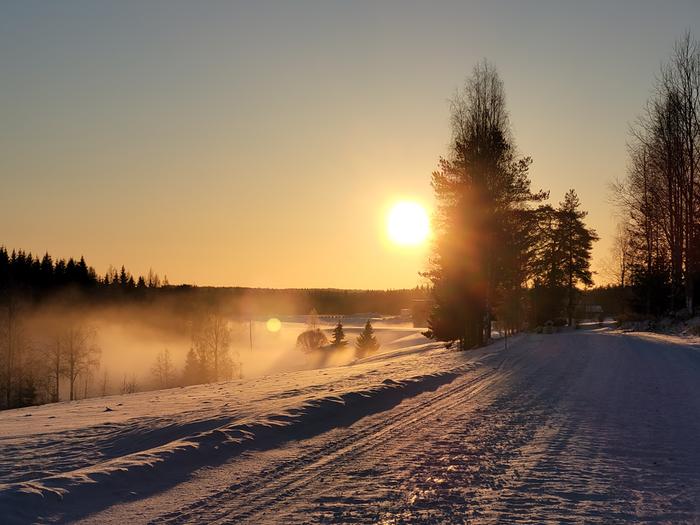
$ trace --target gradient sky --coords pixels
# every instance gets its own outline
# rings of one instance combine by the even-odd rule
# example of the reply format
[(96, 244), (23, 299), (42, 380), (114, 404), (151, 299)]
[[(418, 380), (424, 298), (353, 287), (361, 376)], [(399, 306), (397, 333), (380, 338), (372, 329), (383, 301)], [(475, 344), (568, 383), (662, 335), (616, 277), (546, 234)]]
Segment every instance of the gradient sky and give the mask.
[(394, 288), (416, 286), (427, 259), (427, 248), (396, 247), (386, 241), (384, 221), (389, 204), (404, 197), (432, 205), (430, 174), (449, 144), (448, 99), (482, 57), (494, 62), (504, 80), (514, 133), (520, 152), (533, 157), (532, 186), (550, 190), (555, 204), (571, 186), (578, 191), (592, 226), (603, 236), (594, 251), (596, 269), (607, 256), (614, 225), (607, 184), (625, 174), (627, 132), (651, 92), (654, 77), (676, 40), (687, 28), (700, 38), (700, 2), (579, 2), (565, 0), (546, 2), (213, 2), (1, 2), (0, 7), (0, 244), (63, 257), (83, 255), (102, 274), (110, 263), (144, 274), (151, 266), (174, 282), (214, 285), (289, 287)]

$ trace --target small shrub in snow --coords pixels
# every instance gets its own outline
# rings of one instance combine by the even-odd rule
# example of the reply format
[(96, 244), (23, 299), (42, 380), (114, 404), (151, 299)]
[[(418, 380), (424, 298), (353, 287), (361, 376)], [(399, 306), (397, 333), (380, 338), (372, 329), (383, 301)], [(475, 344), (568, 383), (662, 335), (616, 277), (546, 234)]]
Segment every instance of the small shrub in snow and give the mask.
[(306, 330), (299, 335), (296, 343), (298, 348), (308, 351), (319, 349), (328, 344), (328, 340), (325, 334), (320, 329), (316, 328), (314, 329)]

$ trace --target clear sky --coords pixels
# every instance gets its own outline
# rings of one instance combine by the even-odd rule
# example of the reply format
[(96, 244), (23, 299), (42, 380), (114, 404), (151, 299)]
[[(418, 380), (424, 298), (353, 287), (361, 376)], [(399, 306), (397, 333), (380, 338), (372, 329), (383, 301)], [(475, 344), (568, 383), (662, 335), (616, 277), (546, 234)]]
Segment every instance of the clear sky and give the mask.
[(432, 206), (430, 174), (449, 144), (448, 99), (482, 57), (494, 62), (504, 80), (515, 138), (522, 153), (533, 156), (532, 178), (535, 188), (550, 189), (554, 204), (573, 186), (602, 238), (594, 251), (596, 268), (607, 255), (614, 223), (607, 184), (625, 173), (627, 131), (649, 96), (655, 74), (682, 32), (689, 29), (700, 39), (700, 1), (690, 1), (373, 2), (174, 2), (142, 2), (1, 2), (0, 16), (0, 244), (63, 257), (83, 255), (102, 274), (110, 263), (144, 274), (151, 266), (174, 282), (214, 285), (293, 287), (393, 288), (415, 286), (426, 263), (427, 247), (398, 247), (386, 241), (384, 218), (391, 203), (404, 197)]

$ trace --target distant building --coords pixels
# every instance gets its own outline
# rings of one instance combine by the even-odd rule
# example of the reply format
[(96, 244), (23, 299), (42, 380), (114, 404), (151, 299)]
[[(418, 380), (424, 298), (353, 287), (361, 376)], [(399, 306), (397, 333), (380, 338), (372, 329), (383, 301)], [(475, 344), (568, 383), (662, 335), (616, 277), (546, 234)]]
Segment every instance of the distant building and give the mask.
[(579, 319), (598, 319), (604, 315), (604, 311), (601, 305), (595, 304), (580, 304), (576, 307), (575, 316)]

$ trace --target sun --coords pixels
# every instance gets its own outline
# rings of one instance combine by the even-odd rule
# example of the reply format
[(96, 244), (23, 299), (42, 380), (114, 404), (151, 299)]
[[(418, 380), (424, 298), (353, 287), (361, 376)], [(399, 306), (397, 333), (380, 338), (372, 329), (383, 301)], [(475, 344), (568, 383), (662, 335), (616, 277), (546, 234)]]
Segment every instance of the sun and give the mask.
[(269, 318), (266, 323), (266, 327), (268, 331), (274, 333), (278, 332), (281, 328), (282, 326), (281, 321), (277, 318)]
[(395, 243), (401, 245), (417, 245), (423, 243), (430, 233), (430, 227), (428, 215), (425, 209), (419, 203), (408, 201), (402, 201), (393, 205), (388, 215), (387, 226), (389, 238)]

